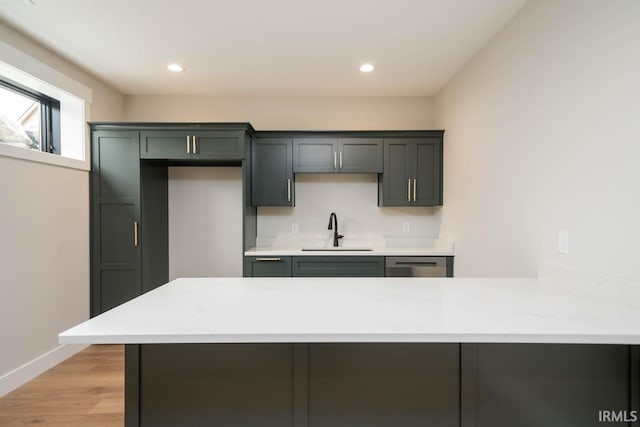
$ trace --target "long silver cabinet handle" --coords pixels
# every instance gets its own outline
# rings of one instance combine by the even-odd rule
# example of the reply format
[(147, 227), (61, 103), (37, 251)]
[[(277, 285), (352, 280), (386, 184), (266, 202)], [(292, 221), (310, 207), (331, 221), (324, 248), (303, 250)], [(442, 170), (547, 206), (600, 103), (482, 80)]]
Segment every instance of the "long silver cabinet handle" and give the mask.
[(186, 148), (187, 154), (191, 154), (191, 146), (190, 135), (187, 135), (186, 138)]
[(413, 182), (413, 201), (416, 202), (417, 200), (417, 181), (414, 177)]
[(291, 179), (287, 179), (287, 201), (290, 202), (291, 202)]
[(334, 152), (334, 169), (337, 169), (337, 152)]
[(341, 151), (339, 154), (339, 166), (341, 170), (343, 167), (343, 154)]
[(256, 261), (263, 262), (277, 262), (281, 261), (281, 258), (277, 257), (269, 257), (265, 258), (256, 258)]
[(136, 221), (135, 220), (133, 224), (134, 228), (134, 247), (138, 247), (139, 245), (139, 223)]
[(192, 149), (193, 154), (196, 154), (198, 151), (197, 138), (194, 134), (194, 136), (192, 136), (193, 146), (193, 151)]
[(407, 196), (407, 201), (410, 202), (411, 202), (411, 179), (408, 179)]

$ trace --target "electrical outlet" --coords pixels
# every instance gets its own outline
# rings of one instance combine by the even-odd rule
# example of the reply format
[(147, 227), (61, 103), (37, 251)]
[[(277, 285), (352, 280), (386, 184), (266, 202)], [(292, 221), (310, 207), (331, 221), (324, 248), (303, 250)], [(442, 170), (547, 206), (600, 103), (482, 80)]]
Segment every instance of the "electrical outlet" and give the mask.
[(558, 247), (557, 249), (558, 253), (564, 254), (568, 254), (569, 250), (569, 236), (568, 231), (562, 231), (558, 232)]
[(291, 232), (294, 233), (298, 233), (299, 231), (299, 226), (297, 222), (292, 222), (291, 225)]
[(405, 233), (409, 233), (410, 231), (410, 222), (407, 221), (402, 223), (402, 231)]

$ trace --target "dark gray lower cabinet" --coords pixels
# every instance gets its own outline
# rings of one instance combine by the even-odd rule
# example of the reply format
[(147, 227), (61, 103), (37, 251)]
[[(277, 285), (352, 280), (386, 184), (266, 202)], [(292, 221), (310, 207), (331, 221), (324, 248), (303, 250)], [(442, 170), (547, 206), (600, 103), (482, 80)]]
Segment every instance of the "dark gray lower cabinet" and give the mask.
[[(638, 392), (638, 370), (640, 366), (637, 348), (623, 345), (497, 344), (462, 344), (461, 380), (462, 427), (560, 426), (593, 427), (603, 425), (599, 417), (599, 411), (624, 411), (629, 417), (633, 410), (637, 411), (640, 404), (640, 396)], [(638, 426), (638, 422), (630, 425)]]
[(384, 277), (384, 257), (380, 256), (294, 256), (292, 259), (292, 277)]
[[(637, 346), (612, 345), (353, 343), (268, 344), (150, 344), (126, 346), (126, 427), (150, 426), (299, 427), (410, 427), (418, 426), (505, 427), (578, 427), (601, 426), (601, 411), (614, 412), (632, 421), (640, 403), (639, 381), (640, 360)], [(637, 420), (613, 425), (639, 426)]]
[(459, 426), (459, 345), (454, 344), (152, 344), (148, 345), (126, 345), (126, 401), (127, 427), (137, 426), (308, 427), (372, 427)]
[(273, 257), (244, 257), (244, 277), (291, 277), (291, 257), (281, 256), (277, 256)]
[(293, 377), (293, 346), (274, 344), (198, 344), (164, 345), (140, 345), (139, 426), (242, 427), (258, 426), (271, 427), (283, 427), (292, 426), (294, 382)]
[(313, 344), (309, 346), (309, 427), (386, 427), (397, 426), (410, 427), (427, 426), (450, 427), (459, 426), (459, 344), (392, 344), (367, 343), (363, 344)]

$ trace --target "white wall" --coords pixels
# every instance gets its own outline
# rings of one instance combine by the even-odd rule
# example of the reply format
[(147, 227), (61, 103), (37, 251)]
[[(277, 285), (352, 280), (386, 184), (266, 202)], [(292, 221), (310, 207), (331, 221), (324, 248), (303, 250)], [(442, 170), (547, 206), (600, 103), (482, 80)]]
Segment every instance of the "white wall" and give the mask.
[[(445, 178), (442, 236), (456, 241), (456, 274), (462, 276), (508, 276), (535, 275), (538, 262), (550, 262), (570, 268), (634, 279), (640, 278), (637, 243), (640, 239), (640, 179), (638, 131), (637, 125), (640, 114), (640, 24), (640, 2), (632, 0), (535, 0), (529, 2), (514, 18), (436, 97), (437, 126), (445, 129)], [(559, 255), (556, 250), (557, 231), (569, 231), (569, 255)]]
[(168, 179), (169, 245), (169, 280), (180, 277), (242, 277), (242, 255), (243, 251), (242, 238), (242, 172), (240, 167), (169, 167)]
[[(346, 238), (371, 233), (377, 233), (381, 235), (403, 237), (412, 236), (437, 237), (439, 232), (441, 208), (378, 207), (378, 182), (376, 174), (297, 174), (295, 178), (295, 207), (258, 207), (258, 237), (268, 242), (269, 238), (274, 238), (280, 233), (291, 233), (291, 223), (298, 223), (299, 233), (330, 233), (327, 229), (330, 212), (336, 212), (339, 223), (339, 232)], [(410, 234), (404, 233), (402, 229), (402, 222), (410, 222)]]
[[(0, 396), (67, 357), (75, 349), (58, 347), (57, 333), (89, 318), (89, 172), (0, 156), (0, 344)], [(88, 87), (93, 91), (93, 103), (90, 120), (123, 120), (124, 98), (106, 85), (40, 46), (0, 23), (0, 38), (14, 47)]]
[(433, 99), (429, 97), (243, 97), (183, 96), (126, 96), (126, 120), (131, 121), (175, 121), (180, 122), (191, 121), (214, 122), (249, 122), (258, 130), (360, 130), (401, 129), (433, 129)]

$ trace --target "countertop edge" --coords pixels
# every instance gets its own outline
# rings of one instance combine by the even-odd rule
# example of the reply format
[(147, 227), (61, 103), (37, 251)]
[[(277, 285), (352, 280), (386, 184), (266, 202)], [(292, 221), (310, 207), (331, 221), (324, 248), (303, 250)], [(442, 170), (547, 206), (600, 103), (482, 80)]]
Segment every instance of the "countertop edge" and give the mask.
[(456, 334), (342, 334), (270, 334), (204, 335), (132, 335), (126, 336), (110, 335), (100, 336), (59, 334), (59, 344), (191, 344), (200, 343), (223, 344), (248, 343), (303, 343), (307, 344), (316, 343), (420, 343), (497, 344), (505, 343), (516, 344), (592, 344), (615, 345), (640, 345), (640, 336), (622, 335), (578, 335), (560, 334), (556, 335), (511, 333), (507, 334), (487, 334), (467, 332)]
[(346, 250), (320, 250), (316, 251), (312, 250), (292, 249), (264, 248), (252, 248), (244, 251), (244, 256), (443, 256), (450, 257), (455, 256), (454, 250), (435, 248), (387, 248), (375, 249), (364, 251), (344, 249)]

